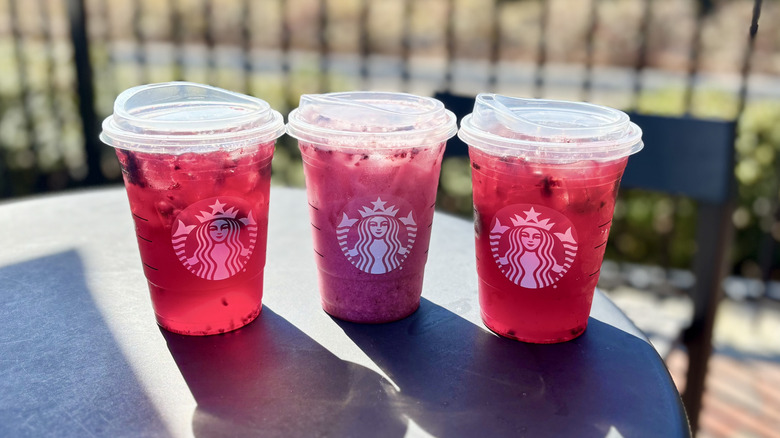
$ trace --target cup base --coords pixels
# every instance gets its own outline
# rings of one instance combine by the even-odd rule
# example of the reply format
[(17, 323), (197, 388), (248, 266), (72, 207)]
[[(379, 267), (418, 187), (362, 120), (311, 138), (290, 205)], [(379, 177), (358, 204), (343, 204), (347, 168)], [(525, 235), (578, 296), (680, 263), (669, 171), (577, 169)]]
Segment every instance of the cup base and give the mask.
[(483, 312), (481, 312), (481, 317), (484, 325), (493, 332), (500, 336), (511, 339), (527, 343), (540, 344), (551, 344), (567, 342), (581, 336), (585, 331), (587, 327), (587, 320), (582, 326), (564, 330), (557, 331), (519, 332), (508, 327), (493, 320)]
[(368, 313), (359, 313), (355, 312), (351, 309), (343, 309), (330, 305), (323, 301), (321, 306), (325, 312), (332, 317), (349, 322), (365, 324), (380, 324), (398, 321), (412, 315), (419, 307), (419, 302), (412, 309), (405, 309), (401, 312), (393, 313), (382, 312), (381, 315)]
[(149, 282), (151, 299), (158, 325), (170, 332), (186, 335), (203, 336), (224, 333), (243, 327), (258, 317), (262, 309), (263, 277), (262, 272), (248, 280), (223, 287), (208, 290), (172, 289), (161, 287)]
[(237, 322), (234, 319), (210, 323), (189, 323), (167, 319), (157, 314), (154, 315), (158, 325), (168, 331), (175, 334), (190, 336), (204, 336), (219, 335), (237, 330), (252, 322), (259, 316), (262, 309), (262, 305)]
[(173, 333), (190, 336), (207, 336), (227, 333), (238, 329), (247, 325), (255, 320), (260, 315), (262, 308), (262, 304), (258, 308), (239, 320), (238, 322), (234, 319), (210, 323), (189, 323), (167, 319), (155, 313), (156, 322), (159, 326), (168, 331)]
[(423, 278), (423, 273), (416, 273), (401, 277), (385, 280), (365, 280), (333, 276), (324, 271), (320, 270), (318, 275), (322, 307), (325, 312), (334, 317), (342, 320), (359, 323), (376, 324), (396, 321), (405, 318), (419, 309)]

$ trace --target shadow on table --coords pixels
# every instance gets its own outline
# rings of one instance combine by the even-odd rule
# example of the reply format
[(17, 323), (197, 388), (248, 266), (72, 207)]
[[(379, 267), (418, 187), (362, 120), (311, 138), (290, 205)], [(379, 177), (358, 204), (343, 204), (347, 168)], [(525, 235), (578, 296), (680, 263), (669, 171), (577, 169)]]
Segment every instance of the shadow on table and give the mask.
[(198, 405), (193, 418), (193, 430), (196, 437), (275, 436), (283, 437), (342, 436), (400, 437), (406, 433), (407, 422), (399, 413), (393, 400), (395, 388), (376, 372), (338, 358), (265, 305), (260, 316), (252, 323), (236, 331), (217, 336), (197, 337), (177, 335), (161, 329), (170, 350)]
[(154, 406), (146, 395), (96, 305), (86, 283), (83, 263), (77, 251), (67, 251), (0, 268), (0, 353), (0, 437), (29, 436), (81, 436), (93, 434), (99, 436), (155, 435), (165, 428)]
[(678, 436), (686, 433), (687, 423), (678, 403), (667, 393), (674, 390), (669, 375), (652, 346), (643, 340), (591, 317), (586, 333), (577, 339), (566, 343), (550, 345), (527, 344), (502, 338), (423, 298), (419, 311), (405, 319), (391, 324), (365, 325), (336, 321), (346, 333), (399, 387), (398, 402), (403, 413), (432, 435), (449, 437), (500, 436), (558, 437), (563, 436), (592, 437), (621, 436)]

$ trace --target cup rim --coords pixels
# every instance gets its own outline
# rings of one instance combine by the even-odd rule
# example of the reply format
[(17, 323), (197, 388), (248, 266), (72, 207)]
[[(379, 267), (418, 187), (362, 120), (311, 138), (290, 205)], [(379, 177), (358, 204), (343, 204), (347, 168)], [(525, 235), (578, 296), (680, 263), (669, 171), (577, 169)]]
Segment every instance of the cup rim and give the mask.
[[(643, 147), (641, 128), (629, 120), (627, 114), (617, 109), (591, 103), (546, 99), (529, 99), (507, 98), (549, 107), (544, 110), (550, 112), (561, 111), (560, 106), (568, 107), (583, 113), (593, 115), (598, 113), (614, 115), (616, 122), (605, 122), (603, 131), (604, 137), (597, 136), (600, 127), (572, 128), (572, 137), (565, 134), (566, 128), (560, 128), (558, 134), (528, 135), (523, 138), (516, 138), (504, 136), (483, 129), (474, 121), (475, 111), (467, 115), (462, 119), (458, 137), (470, 147), (492, 154), (521, 156), (538, 161), (551, 162), (570, 162), (582, 160), (593, 160), (604, 161), (617, 159), (639, 152)], [(480, 99), (502, 97), (506, 97), (488, 92), (477, 96), (475, 107), (481, 103)]]
[(390, 149), (395, 149), (400, 146), (436, 144), (444, 142), (457, 134), (457, 118), (450, 110), (446, 109), (440, 101), (434, 98), (399, 92), (369, 91), (353, 91), (301, 96), (301, 102), (308, 97), (322, 98), (339, 97), (369, 100), (382, 100), (386, 102), (403, 101), (413, 101), (433, 103), (433, 110), (426, 112), (432, 115), (437, 112), (444, 116), (442, 122), (437, 125), (413, 130), (400, 130), (385, 132), (355, 131), (338, 129), (316, 125), (303, 117), (301, 106), (292, 110), (289, 114), (286, 129), (287, 134), (300, 141), (325, 146), (349, 149), (364, 149), (368, 147), (375, 150)]
[[(120, 149), (157, 153), (168, 153), (179, 154), (189, 152), (206, 152), (222, 150), (232, 150), (250, 145), (267, 143), (275, 140), (284, 134), (284, 120), (280, 113), (272, 109), (268, 103), (261, 99), (208, 85), (181, 81), (136, 86), (123, 91), (115, 100), (114, 112), (103, 120), (100, 138), (105, 144)], [(131, 99), (136, 98), (142, 93), (184, 87), (218, 93), (226, 99), (222, 101), (210, 101), (206, 100), (197, 102), (200, 107), (212, 106), (233, 108), (236, 112), (235, 116), (224, 117), (209, 124), (201, 120), (167, 120), (141, 116), (136, 112), (130, 111), (125, 107)], [(157, 106), (151, 105), (140, 110), (158, 111), (164, 116), (166, 106), (180, 110), (188, 105), (187, 100), (180, 98), (172, 98)]]

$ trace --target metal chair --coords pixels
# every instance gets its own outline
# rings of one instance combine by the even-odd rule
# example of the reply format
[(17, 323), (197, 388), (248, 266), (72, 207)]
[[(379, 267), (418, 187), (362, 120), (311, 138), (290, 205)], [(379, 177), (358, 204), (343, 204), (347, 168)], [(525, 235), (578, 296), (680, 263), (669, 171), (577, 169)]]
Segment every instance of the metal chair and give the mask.
[[(643, 129), (644, 150), (630, 158), (620, 189), (634, 188), (686, 197), (697, 204), (696, 249), (691, 268), (696, 280), (690, 292), (693, 308), (691, 323), (679, 336), (687, 351), (689, 359), (685, 389), (682, 395), (693, 431), (698, 428), (698, 417), (701, 410), (709, 357), (712, 351), (712, 337), (717, 307), (723, 295), (722, 283), (727, 271), (733, 234), (732, 214), (735, 207), (734, 148), (737, 122), (733, 120), (707, 120), (690, 117), (668, 117), (638, 114), (630, 114), (631, 119)], [(670, 351), (660, 351), (664, 356)]]

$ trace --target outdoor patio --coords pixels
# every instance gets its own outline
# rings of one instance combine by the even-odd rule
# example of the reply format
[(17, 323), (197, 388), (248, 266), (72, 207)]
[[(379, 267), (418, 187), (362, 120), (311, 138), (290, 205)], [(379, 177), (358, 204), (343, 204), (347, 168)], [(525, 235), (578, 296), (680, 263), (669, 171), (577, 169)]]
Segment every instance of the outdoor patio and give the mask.
[[(698, 437), (780, 437), (780, 250), (780, 171), (780, 42), (772, 25), (780, 20), (780, 0), (498, 0), (487, 3), (477, 0), (187, 0), (110, 2), (106, 0), (11, 0), (0, 6), (0, 201), (97, 186), (121, 184), (121, 172), (112, 149), (100, 144), (97, 134), (118, 92), (138, 84), (176, 80), (201, 82), (260, 97), (285, 114), (297, 106), (300, 94), (360, 89), (401, 91), (430, 96), (440, 91), (468, 97), (486, 91), (518, 96), (590, 101), (638, 113), (736, 122), (734, 237), (722, 301), (717, 312)], [(688, 267), (695, 251), (696, 204), (682, 197), (624, 191), (618, 202), (606, 257), (614, 270), (602, 273), (602, 287), (641, 329), (665, 343), (690, 322), (692, 305), (686, 294), (692, 287)], [(444, 161), (436, 208), (468, 219), (472, 212), (469, 162), (462, 155)], [(299, 152), (293, 140), (284, 137), (276, 146), (272, 182), (279, 186), (304, 186)], [(665, 360), (680, 391), (684, 391), (687, 351), (676, 344)]]

